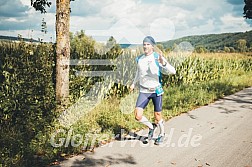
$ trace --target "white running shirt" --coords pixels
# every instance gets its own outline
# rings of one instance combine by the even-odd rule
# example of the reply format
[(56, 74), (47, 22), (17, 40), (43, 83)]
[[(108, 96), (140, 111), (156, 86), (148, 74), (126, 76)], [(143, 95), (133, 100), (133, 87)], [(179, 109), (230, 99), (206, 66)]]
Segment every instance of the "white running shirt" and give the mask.
[[(133, 82), (134, 86), (139, 80), (140, 88), (140, 92), (145, 93), (155, 93), (155, 90), (148, 90), (150, 89), (154, 89), (158, 86), (160, 85), (159, 78), (159, 68), (155, 62), (159, 60), (155, 60), (154, 53), (154, 51), (152, 54), (147, 56), (145, 55), (140, 56), (137, 66), (137, 70), (134, 81)], [(165, 63), (166, 61), (166, 65), (164, 67), (163, 65), (159, 63), (159, 65), (162, 69), (161, 72), (167, 74), (175, 74), (176, 72), (175, 68), (169, 64), (165, 58), (163, 56), (162, 58)]]

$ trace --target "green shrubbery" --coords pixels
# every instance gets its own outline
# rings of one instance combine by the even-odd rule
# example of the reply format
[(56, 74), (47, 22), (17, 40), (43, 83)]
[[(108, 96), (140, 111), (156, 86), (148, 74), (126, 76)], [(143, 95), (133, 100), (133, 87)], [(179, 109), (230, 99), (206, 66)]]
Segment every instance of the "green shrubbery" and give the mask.
[[(55, 46), (51, 44), (38, 43), (34, 44), (21, 42), (0, 42), (0, 121), (1, 125), (0, 134), (0, 143), (2, 147), (0, 149), (1, 156), (0, 165), (9, 166), (33, 166), (36, 164), (46, 164), (48, 160), (58, 156), (62, 149), (53, 148), (49, 142), (51, 133), (57, 128), (57, 119), (60, 113), (55, 113), (55, 75), (56, 71), (55, 67), (56, 61)], [(95, 52), (94, 47), (95, 41), (85, 35), (83, 31), (71, 36), (71, 59), (110, 58), (117, 57), (120, 52), (120, 48), (116, 45), (108, 52), (100, 55)], [(77, 77), (75, 74), (76, 71), (97, 70), (97, 67), (85, 66), (71, 66), (70, 76), (70, 94), (71, 102), (73, 103), (90, 89), (94, 83), (103, 78), (93, 78)], [(70, 148), (65, 148), (63, 152), (73, 152)], [(102, 49), (102, 47), (96, 49)]]
[(13, 166), (25, 163), (27, 157), (33, 156), (29, 146), (31, 141), (39, 132), (43, 131), (47, 126), (51, 126), (51, 122), (55, 117), (54, 107), (55, 109), (54, 99), (55, 97), (54, 82), (53, 78), (55, 78), (54, 67), (55, 62), (54, 57), (54, 50), (52, 45), (46, 44), (33, 45), (20, 42), (22, 43), (0, 43), (0, 49), (1, 55), (0, 60), (1, 64), (0, 69), (1, 73), (0, 98), (0, 107), (1, 127), (0, 131), (1, 149), (1, 163), (9, 166)]

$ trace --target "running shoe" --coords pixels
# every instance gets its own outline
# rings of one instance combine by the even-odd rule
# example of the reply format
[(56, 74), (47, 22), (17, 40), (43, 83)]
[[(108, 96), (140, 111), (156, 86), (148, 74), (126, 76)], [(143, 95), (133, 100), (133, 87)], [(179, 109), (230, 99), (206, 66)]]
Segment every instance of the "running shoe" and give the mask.
[(154, 123), (152, 123), (153, 127), (153, 129), (149, 128), (148, 139), (149, 140), (151, 140), (154, 134), (155, 128), (158, 126)]
[(154, 144), (159, 145), (163, 143), (165, 136), (166, 135), (161, 136), (159, 135), (157, 139), (156, 139)]

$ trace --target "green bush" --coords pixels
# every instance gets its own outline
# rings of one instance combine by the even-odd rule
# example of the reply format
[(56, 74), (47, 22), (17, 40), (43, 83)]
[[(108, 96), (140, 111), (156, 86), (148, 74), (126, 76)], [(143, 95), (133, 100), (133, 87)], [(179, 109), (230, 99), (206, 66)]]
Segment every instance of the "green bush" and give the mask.
[(1, 163), (5, 166), (17, 166), (31, 163), (24, 160), (28, 157), (32, 157), (36, 153), (31, 150), (29, 146), (31, 141), (39, 132), (43, 131), (46, 127), (51, 126), (51, 122), (55, 119), (54, 105), (55, 95), (53, 78), (55, 78), (54, 65), (55, 67), (54, 48), (52, 45), (44, 44), (27, 44), (23, 42), (17, 43), (13, 43), (0, 43), (0, 69), (1, 73), (0, 90), (0, 119), (1, 127), (0, 131), (1, 157)]

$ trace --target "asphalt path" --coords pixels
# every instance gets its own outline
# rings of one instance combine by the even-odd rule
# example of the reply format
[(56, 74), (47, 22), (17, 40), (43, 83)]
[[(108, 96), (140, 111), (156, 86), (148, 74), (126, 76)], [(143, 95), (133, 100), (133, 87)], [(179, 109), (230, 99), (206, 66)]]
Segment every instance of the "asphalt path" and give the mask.
[(160, 130), (156, 130), (153, 140), (147, 142), (143, 139), (149, 133), (147, 129), (137, 132), (137, 134), (130, 134), (121, 138), (121, 140), (114, 141), (97, 148), (92, 152), (85, 152), (84, 154), (73, 157), (60, 163), (60, 167), (132, 167), (207, 167), (252, 167), (252, 86), (234, 94), (223, 98), (209, 105), (201, 107), (171, 119), (165, 123), (166, 138), (163, 144), (158, 146), (154, 144), (154, 140), (157, 136)]

